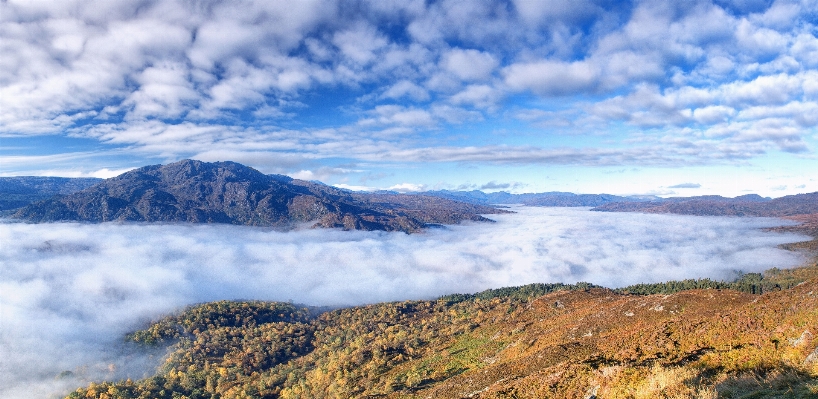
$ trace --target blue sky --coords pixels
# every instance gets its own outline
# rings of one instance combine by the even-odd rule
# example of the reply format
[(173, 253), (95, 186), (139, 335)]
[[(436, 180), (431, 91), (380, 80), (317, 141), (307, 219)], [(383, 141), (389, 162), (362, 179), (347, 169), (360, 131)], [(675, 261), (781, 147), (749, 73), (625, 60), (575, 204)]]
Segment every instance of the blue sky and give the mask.
[(753, 192), (772, 197), (818, 190), (818, 3), (814, 1), (721, 0), (717, 1), (347, 1), (138, 1), (5, 1), (0, 4), (0, 175), (112, 176), (135, 167), (192, 158), (207, 161), (233, 160), (269, 173), (279, 173), (354, 189), (480, 189), (518, 192), (563, 191), (586, 193), (685, 195), (718, 194), (732, 196)]

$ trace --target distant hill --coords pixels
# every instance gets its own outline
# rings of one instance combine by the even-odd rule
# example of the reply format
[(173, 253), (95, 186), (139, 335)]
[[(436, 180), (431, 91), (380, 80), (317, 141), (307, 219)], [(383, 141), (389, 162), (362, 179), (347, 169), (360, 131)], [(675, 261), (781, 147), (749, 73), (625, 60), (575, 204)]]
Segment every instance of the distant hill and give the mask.
[(68, 194), (85, 189), (102, 181), (102, 179), (96, 178), (74, 178), (54, 177), (22, 176), (20, 177), (0, 177), (0, 211), (6, 211), (22, 207), (37, 201), (43, 200), (59, 194)]
[(607, 194), (577, 194), (566, 192), (553, 192), (514, 194), (504, 192), (486, 193), (478, 190), (466, 191), (439, 190), (423, 192), (422, 195), (433, 196), (478, 204), (521, 204), (531, 206), (576, 207), (598, 206), (616, 202), (629, 202), (644, 201), (644, 199), (635, 197), (626, 197)]
[(604, 204), (593, 209), (597, 211), (620, 212), (667, 213), (687, 215), (781, 217), (818, 213), (818, 192), (813, 193), (793, 195), (773, 199), (765, 198), (753, 194), (732, 198), (716, 196), (686, 197), (672, 198), (643, 202), (624, 202)]
[(252, 168), (233, 162), (220, 162), (210, 163), (192, 160), (184, 160), (172, 164), (146, 166), (100, 182), (83, 190), (27, 205), (15, 213), (11, 217), (33, 222), (72, 221), (98, 222), (113, 221), (219, 223), (246, 225), (287, 227), (297, 223), (310, 222), (316, 227), (336, 227), (351, 230), (379, 230), (412, 232), (437, 223), (457, 223), (464, 220), (489, 221), (481, 215), (507, 212), (491, 207), (426, 196), (384, 195), (352, 192), (317, 183), (299, 180), (279, 175), (266, 175)]

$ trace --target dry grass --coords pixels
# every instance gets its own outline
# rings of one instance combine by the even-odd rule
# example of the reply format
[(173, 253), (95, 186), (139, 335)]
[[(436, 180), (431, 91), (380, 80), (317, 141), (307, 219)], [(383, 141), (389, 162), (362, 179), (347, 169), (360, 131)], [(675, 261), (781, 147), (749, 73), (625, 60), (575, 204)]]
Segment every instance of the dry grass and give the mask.
[[(629, 295), (598, 288), (576, 291), (559, 291), (530, 300), (509, 298), (479, 299), (452, 304), (439, 301), (391, 303), (339, 310), (325, 314), (314, 322), (308, 349), (271, 368), (242, 369), (230, 365), (246, 358), (239, 352), (211, 358), (209, 366), (190, 348), (178, 347), (162, 383), (171, 388), (150, 388), (148, 381), (133, 389), (134, 397), (163, 397), (153, 394), (179, 389), (201, 389), (207, 399), (212, 392), (222, 399), (246, 397), (253, 388), (260, 394), (251, 397), (308, 398), (354, 397), (361, 398), (536, 398), (583, 399), (595, 394), (599, 399), (762, 398), (818, 398), (818, 362), (806, 361), (818, 346), (818, 264), (798, 269), (772, 272), (770, 278), (807, 280), (793, 288), (756, 295), (727, 290), (691, 290), (669, 295)], [(255, 330), (221, 326), (224, 337), (236, 337), (247, 348)], [(102, 398), (80, 389), (73, 398)], [(217, 383), (198, 388), (195, 382), (209, 380)], [(282, 323), (281, 336), (294, 337)], [(212, 371), (225, 368), (224, 376)], [(278, 343), (265, 341), (265, 348)], [(94, 393), (110, 389), (100, 386)]]

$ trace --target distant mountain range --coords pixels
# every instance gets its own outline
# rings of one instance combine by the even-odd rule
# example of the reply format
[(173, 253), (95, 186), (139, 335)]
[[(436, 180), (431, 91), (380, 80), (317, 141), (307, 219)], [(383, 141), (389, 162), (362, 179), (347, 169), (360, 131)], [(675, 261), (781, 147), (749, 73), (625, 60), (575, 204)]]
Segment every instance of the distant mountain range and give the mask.
[(507, 212), (495, 206), (507, 204), (564, 207), (593, 207), (594, 211), (685, 214), (689, 215), (785, 217), (818, 213), (818, 193), (802, 194), (773, 199), (751, 194), (732, 198), (709, 196), (662, 198), (651, 196), (619, 196), (607, 194), (579, 194), (560, 192), (513, 194), (505, 192), (459, 191), (441, 190), (410, 194), (383, 191), (372, 193), (348, 191), (317, 182), (300, 180), (281, 175), (266, 175), (252, 168), (233, 162), (210, 163), (185, 159), (173, 164), (146, 166), (110, 179), (44, 177), (0, 177), (0, 211), (15, 218), (32, 222), (73, 221), (101, 222), (115, 221), (221, 223), (284, 227), (309, 221), (316, 227), (335, 227), (360, 230), (415, 231), (434, 224), (454, 224), (464, 220), (487, 221), (482, 215)]
[(505, 192), (486, 193), (478, 190), (468, 191), (458, 191), (440, 190), (438, 191), (426, 191), (421, 194), (477, 204), (519, 204), (531, 206), (570, 207), (578, 207), (599, 206), (610, 203), (643, 201), (650, 200), (659, 200), (659, 197), (626, 197), (607, 194), (577, 194), (566, 192), (554, 192), (513, 194)]
[(774, 199), (766, 198), (753, 194), (730, 198), (717, 196), (681, 197), (639, 202), (621, 202), (604, 204), (593, 209), (598, 211), (621, 212), (663, 213), (706, 216), (747, 216), (770, 217), (783, 217), (818, 213), (818, 192), (786, 196)]
[(351, 230), (379, 230), (412, 232), (434, 224), (458, 223), (464, 220), (490, 221), (481, 215), (508, 212), (489, 206), (465, 203), (436, 197), (357, 193), (339, 189), (318, 183), (299, 180), (279, 175), (266, 175), (252, 168), (233, 162), (210, 163), (191, 160), (183, 160), (172, 164), (148, 166), (136, 169), (67, 195), (60, 195), (27, 205), (14, 213), (11, 217), (32, 222), (73, 221), (100, 222), (113, 221), (220, 223), (259, 226), (289, 227), (298, 223), (309, 222), (315, 227), (335, 227)]
[(0, 177), (0, 211), (4, 211), (19, 208), (34, 202), (44, 200), (60, 194), (64, 195), (79, 191), (94, 185), (102, 181), (102, 179), (94, 178), (75, 178), (27, 176), (25, 177)]

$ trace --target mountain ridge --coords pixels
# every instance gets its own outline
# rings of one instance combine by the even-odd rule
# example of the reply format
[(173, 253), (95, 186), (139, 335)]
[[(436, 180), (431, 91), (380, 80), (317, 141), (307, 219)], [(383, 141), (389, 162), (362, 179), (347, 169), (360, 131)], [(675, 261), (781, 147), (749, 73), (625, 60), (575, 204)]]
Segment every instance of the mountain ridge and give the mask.
[[(771, 198), (748, 194), (732, 198), (715, 195), (686, 197), (622, 196), (607, 194), (578, 194), (567, 192), (522, 193), (438, 190), (404, 194), (390, 191), (367, 192), (353, 191), (327, 185), (321, 182), (299, 180), (285, 175), (266, 174), (231, 161), (211, 163), (188, 160), (165, 165), (152, 165), (136, 169), (110, 179), (39, 177), (24, 177), (0, 178), (0, 211), (20, 219), (31, 221), (81, 220), (95, 222), (111, 220), (144, 221), (179, 221), (277, 226), (315, 220), (317, 227), (339, 227), (347, 229), (416, 231), (426, 225), (459, 223), (464, 220), (488, 221), (479, 214), (499, 213), (495, 205), (519, 204), (530, 206), (569, 207), (592, 207), (594, 211), (621, 212), (666, 213), (706, 216), (749, 216), (786, 217), (818, 213), (818, 192)], [(93, 200), (79, 192), (104, 183), (106, 188)], [(220, 204), (212, 198), (213, 190), (220, 190), (234, 201)], [(218, 175), (202, 165), (218, 165), (231, 173)], [(267, 201), (254, 216), (248, 206), (258, 206), (262, 196)], [(110, 210), (130, 206), (130, 211), (111, 214)], [(87, 203), (95, 200), (99, 209), (93, 211)], [(186, 203), (175, 202), (176, 197), (184, 198)], [(205, 184), (209, 179), (216, 179), (212, 185)], [(83, 195), (87, 198), (86, 204), (81, 204)], [(227, 185), (238, 192), (228, 192)]]
[(479, 190), (465, 191), (437, 190), (421, 192), (417, 194), (434, 196), (485, 205), (496, 204), (519, 204), (531, 206), (575, 207), (598, 206), (613, 202), (621, 202), (644, 201), (639, 198), (613, 195), (609, 194), (578, 194), (567, 192), (553, 192), (531, 193), (514, 194), (503, 191), (488, 193)]
[(98, 222), (114, 221), (220, 223), (287, 228), (299, 223), (312, 222), (314, 227), (342, 228), (348, 230), (376, 230), (416, 232), (430, 225), (458, 223), (465, 220), (491, 221), (480, 215), (508, 212), (491, 207), (465, 203), (432, 197), (408, 198), (349, 192), (326, 185), (279, 176), (266, 175), (252, 168), (230, 161), (210, 163), (192, 160), (183, 160), (171, 164), (145, 166), (106, 180), (80, 191), (27, 205), (13, 214), (13, 218), (31, 222), (73, 221)]
[(704, 216), (743, 216), (766, 217), (783, 217), (812, 214), (818, 213), (818, 192), (785, 196), (771, 199), (764, 198), (753, 194), (730, 198), (717, 196), (685, 197), (670, 198), (656, 201), (610, 203), (591, 209), (596, 211), (619, 212), (664, 213)]
[(55, 195), (64, 195), (79, 191), (92, 186), (102, 181), (104, 179), (94, 178), (77, 178), (55, 177), (31, 176), (20, 176), (18, 177), (0, 177), (0, 212), (13, 210), (27, 205), (31, 203), (47, 199)]

